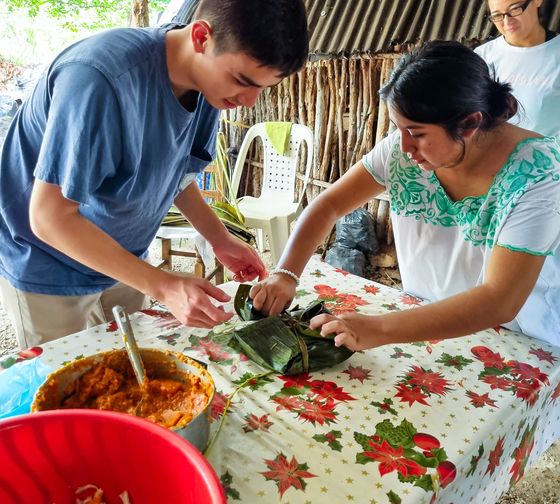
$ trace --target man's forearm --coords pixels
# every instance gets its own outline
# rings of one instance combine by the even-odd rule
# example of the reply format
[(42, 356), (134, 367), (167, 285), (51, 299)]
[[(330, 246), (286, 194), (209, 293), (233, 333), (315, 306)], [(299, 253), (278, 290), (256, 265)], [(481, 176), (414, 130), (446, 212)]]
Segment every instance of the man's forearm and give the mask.
[(105, 275), (130, 286), (148, 295), (158, 298), (164, 290), (169, 274), (154, 267), (130, 253), (107, 234), (90, 221), (77, 213), (70, 213), (66, 215), (50, 219), (34, 230), (40, 239), (49, 245), (75, 260)]
[(204, 200), (196, 184), (192, 183), (186, 187), (184, 191), (177, 196), (174, 203), (181, 213), (188, 219), (191, 224), (211, 245), (215, 246), (230, 237), (229, 233), (221, 221), (214, 212)]

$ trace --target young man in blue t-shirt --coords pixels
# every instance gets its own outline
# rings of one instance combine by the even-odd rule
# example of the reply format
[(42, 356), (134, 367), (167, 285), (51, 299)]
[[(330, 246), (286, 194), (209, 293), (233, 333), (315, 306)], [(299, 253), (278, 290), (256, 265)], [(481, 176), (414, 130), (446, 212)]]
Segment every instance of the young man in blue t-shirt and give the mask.
[(266, 276), (265, 267), (254, 250), (230, 235), (201, 197), (193, 178), (213, 159), (219, 110), (241, 106), (253, 106), (261, 91), (304, 66), (309, 45), (303, 0), (202, 0), (192, 23), (145, 29), (114, 29), (84, 40), (64, 50), (51, 64), (10, 125), (0, 160), (0, 298), (15, 326), (21, 348), (45, 342), (111, 319), (110, 308), (118, 302), (131, 312), (143, 307), (147, 295), (164, 303), (182, 324), (209, 328), (232, 317), (210, 301), (226, 301), (230, 297), (204, 279), (159, 270), (143, 260), (163, 218), (173, 202), (212, 246), (217, 257), (241, 282)]

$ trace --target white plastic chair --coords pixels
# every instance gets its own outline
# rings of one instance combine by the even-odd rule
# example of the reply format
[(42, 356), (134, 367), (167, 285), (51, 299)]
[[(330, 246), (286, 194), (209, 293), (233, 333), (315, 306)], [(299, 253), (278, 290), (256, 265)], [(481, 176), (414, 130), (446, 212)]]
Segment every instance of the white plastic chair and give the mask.
[[(241, 146), (234, 170), (232, 184), (233, 193), (237, 194), (242, 173), (249, 148), (253, 140), (257, 137), (261, 138), (264, 148), (264, 163), (263, 182), (261, 194), (258, 198), (246, 196), (239, 200), (239, 208), (245, 217), (245, 223), (248, 227), (257, 229), (257, 245), (260, 251), (264, 251), (264, 234), (268, 235), (272, 261), (275, 266), (281, 256), (289, 237), (291, 223), (298, 217), (302, 210), (302, 201), (308, 182), (313, 159), (313, 132), (309, 127), (298, 124), (292, 124), (289, 142), (284, 155), (280, 155), (269, 140), (265, 130), (265, 123), (259, 123), (252, 126), (248, 131)], [(298, 154), (302, 141), (307, 144), (307, 155), (304, 179), (300, 196), (296, 201), (296, 177)]]

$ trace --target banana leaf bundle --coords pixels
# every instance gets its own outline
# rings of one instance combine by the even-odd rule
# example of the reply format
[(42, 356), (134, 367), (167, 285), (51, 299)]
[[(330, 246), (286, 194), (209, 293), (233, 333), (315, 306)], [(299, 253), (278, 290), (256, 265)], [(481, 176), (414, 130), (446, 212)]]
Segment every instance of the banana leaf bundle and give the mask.
[(249, 296), (251, 285), (241, 284), (235, 296), (235, 309), (241, 320), (254, 322), (234, 329), (232, 341), (239, 349), (259, 365), (285, 375), (297, 374), (314, 371), (333, 366), (349, 358), (354, 352), (344, 347), (335, 347), (334, 342), (334, 335), (322, 337), (319, 331), (313, 330), (309, 327), (309, 322), (313, 317), (322, 313), (329, 313), (322, 301), (315, 301), (305, 308), (296, 307), (277, 316), (266, 317), (255, 309)]

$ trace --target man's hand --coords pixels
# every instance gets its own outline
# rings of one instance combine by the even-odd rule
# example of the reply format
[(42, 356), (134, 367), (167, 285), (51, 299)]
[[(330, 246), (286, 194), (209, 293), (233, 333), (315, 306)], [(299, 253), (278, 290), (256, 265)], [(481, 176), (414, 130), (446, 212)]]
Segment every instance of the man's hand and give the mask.
[(222, 306), (216, 306), (212, 303), (211, 298), (221, 302), (227, 302), (232, 298), (206, 280), (189, 275), (171, 274), (171, 278), (166, 284), (165, 289), (161, 295), (156, 298), (168, 308), (178, 321), (187, 326), (209, 328), (227, 321), (233, 316), (233, 312), (226, 312)]
[(262, 279), (266, 277), (266, 268), (257, 253), (254, 249), (231, 234), (202, 197), (196, 184), (191, 183), (175, 198), (175, 204), (196, 230), (209, 241), (217, 258), (233, 275), (234, 280), (240, 282), (252, 281), (256, 278)]
[(238, 282), (246, 282), (251, 281), (257, 278), (262, 281), (267, 275), (266, 268), (255, 249), (232, 235), (228, 233), (228, 237), (225, 241), (213, 246), (214, 253), (219, 261), (230, 271), (233, 273), (233, 279)]

